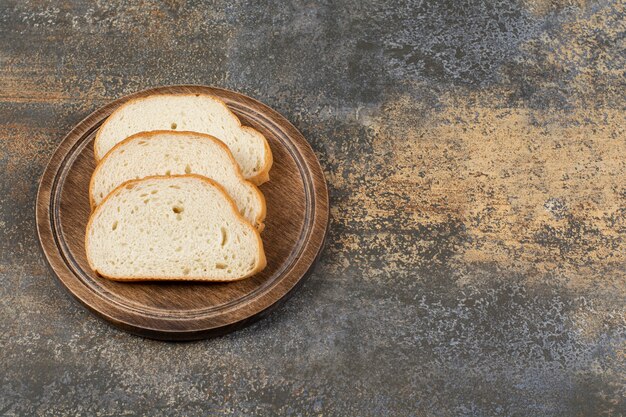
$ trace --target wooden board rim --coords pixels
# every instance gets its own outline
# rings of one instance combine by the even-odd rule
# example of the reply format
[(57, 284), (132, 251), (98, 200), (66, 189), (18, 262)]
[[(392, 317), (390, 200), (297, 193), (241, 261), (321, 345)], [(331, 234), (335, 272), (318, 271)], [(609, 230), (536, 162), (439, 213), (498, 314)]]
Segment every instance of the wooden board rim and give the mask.
[[(158, 339), (177, 340), (197, 339), (230, 331), (266, 314), (288, 295), (310, 271), (321, 252), (327, 231), (329, 216), (328, 192), (321, 167), (310, 145), (297, 129), (277, 112), (252, 98), (229, 90), (199, 85), (173, 85), (148, 89), (119, 98), (97, 109), (76, 125), (59, 144), (42, 175), (37, 195), (36, 220), (39, 241), (47, 262), (64, 288), (90, 310), (116, 326), (137, 334)], [(249, 295), (246, 309), (241, 310), (241, 301), (214, 309), (202, 309), (192, 314), (173, 314), (165, 317), (157, 311), (152, 316), (145, 308), (134, 311), (127, 305), (120, 305), (89, 288), (88, 283), (80, 279), (68, 256), (69, 250), (63, 248), (59, 233), (60, 221), (54, 217), (59, 215), (59, 185), (68, 171), (67, 167), (86, 144), (84, 138), (94, 131), (113, 110), (128, 100), (160, 92), (183, 93), (210, 93), (224, 99), (235, 112), (244, 113), (251, 118), (262, 118), (265, 123), (276, 128), (275, 132), (279, 138), (286, 139), (291, 146), (290, 152), (295, 152), (298, 168), (307, 176), (306, 191), (313, 208), (309, 214), (307, 234), (293, 260), (285, 266), (283, 273), (287, 278), (275, 279)], [(251, 107), (258, 111), (251, 112)]]

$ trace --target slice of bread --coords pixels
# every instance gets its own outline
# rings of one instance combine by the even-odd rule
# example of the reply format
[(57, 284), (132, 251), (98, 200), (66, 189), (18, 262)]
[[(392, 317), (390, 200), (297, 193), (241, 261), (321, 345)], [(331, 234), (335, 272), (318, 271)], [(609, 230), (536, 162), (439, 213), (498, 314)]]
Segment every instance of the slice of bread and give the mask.
[(129, 181), (119, 186), (104, 199), (91, 215), (86, 230), (85, 247), (89, 265), (94, 271), (110, 279), (126, 281), (153, 280), (180, 280), (233, 281), (248, 277), (262, 270), (266, 264), (262, 243), (259, 233), (239, 213), (234, 203), (217, 183), (205, 177), (193, 174), (180, 176), (159, 176)]
[(257, 187), (244, 179), (228, 148), (221, 142), (208, 135), (191, 132), (153, 131), (135, 134), (114, 146), (99, 163), (92, 175), (89, 190), (92, 208), (96, 206), (115, 188), (128, 180), (160, 175), (181, 175), (193, 173), (208, 177), (221, 185), (235, 202), (241, 214), (261, 232), (266, 211), (264, 197)]
[(208, 134), (222, 141), (229, 147), (245, 178), (258, 185), (269, 180), (269, 173), (272, 163), (272, 154), (265, 137), (253, 128), (242, 126), (239, 120), (219, 98), (205, 94), (157, 94), (130, 100), (114, 111), (107, 119), (97, 133), (94, 146), (96, 161), (102, 159), (109, 150), (126, 138), (141, 131), (166, 130), (192, 131)]

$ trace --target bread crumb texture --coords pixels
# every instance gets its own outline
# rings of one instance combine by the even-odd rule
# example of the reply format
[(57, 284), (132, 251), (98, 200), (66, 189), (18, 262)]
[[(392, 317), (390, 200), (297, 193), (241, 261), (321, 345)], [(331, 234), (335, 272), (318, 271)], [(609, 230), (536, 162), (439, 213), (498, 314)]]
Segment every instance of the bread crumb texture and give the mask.
[(142, 278), (153, 279), (181, 278), (219, 280), (235, 280), (251, 275), (261, 267), (263, 249), (258, 235), (244, 219), (239, 216), (233, 203), (220, 189), (197, 176), (180, 176), (150, 178), (126, 183), (115, 190), (107, 197), (93, 214), (87, 229), (87, 253), (91, 266), (104, 276), (122, 279)]

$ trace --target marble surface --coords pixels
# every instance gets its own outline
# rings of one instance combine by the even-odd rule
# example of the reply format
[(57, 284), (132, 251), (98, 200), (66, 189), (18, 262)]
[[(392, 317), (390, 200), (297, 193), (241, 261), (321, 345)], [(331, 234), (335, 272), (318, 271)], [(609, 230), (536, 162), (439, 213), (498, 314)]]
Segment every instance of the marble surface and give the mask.
[[(578, 0), (347, 2), (139, 1), (4, 1), (0, 1), (0, 336), (0, 416), (228, 415), (343, 416), (617, 416), (625, 414), (626, 194), (626, 6), (624, 2)], [(286, 304), (262, 321), (233, 334), (202, 342), (173, 344), (142, 339), (114, 329), (75, 303), (56, 282), (39, 250), (33, 217), (38, 180), (52, 152), (68, 130), (93, 110), (116, 97), (156, 85), (203, 83), (236, 90), (261, 100), (287, 117), (310, 141), (326, 174), (332, 206), (329, 240), (315, 272)]]

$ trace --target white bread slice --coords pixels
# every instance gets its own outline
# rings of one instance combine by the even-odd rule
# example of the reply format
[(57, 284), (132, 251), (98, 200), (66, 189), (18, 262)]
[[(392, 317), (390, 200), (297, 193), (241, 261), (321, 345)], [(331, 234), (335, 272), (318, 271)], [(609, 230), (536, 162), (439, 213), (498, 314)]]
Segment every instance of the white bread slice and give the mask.
[(119, 186), (104, 199), (91, 215), (86, 230), (85, 245), (88, 263), (92, 269), (103, 276), (115, 280), (182, 280), (233, 281), (248, 277), (262, 270), (266, 264), (262, 243), (259, 233), (239, 214), (234, 203), (216, 182), (198, 175), (159, 176), (129, 181)]
[(102, 125), (96, 135), (94, 147), (96, 161), (101, 160), (114, 145), (137, 132), (157, 130), (173, 130), (192, 131), (208, 134), (222, 141), (229, 147), (245, 178), (258, 185), (269, 180), (269, 173), (272, 163), (272, 154), (265, 137), (253, 128), (241, 125), (239, 120), (219, 98), (204, 94), (156, 94), (128, 101), (113, 112)]
[(192, 132), (153, 131), (135, 134), (114, 146), (99, 163), (91, 178), (89, 192), (92, 208), (96, 206), (115, 188), (128, 180), (160, 175), (180, 175), (194, 173), (210, 178), (220, 184), (234, 201), (242, 215), (261, 232), (266, 209), (264, 197), (255, 185), (245, 180), (241, 174), (239, 168), (228, 149), (223, 143), (208, 135)]

